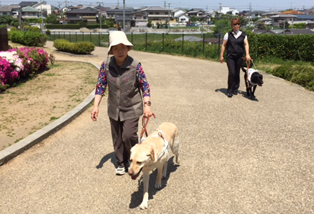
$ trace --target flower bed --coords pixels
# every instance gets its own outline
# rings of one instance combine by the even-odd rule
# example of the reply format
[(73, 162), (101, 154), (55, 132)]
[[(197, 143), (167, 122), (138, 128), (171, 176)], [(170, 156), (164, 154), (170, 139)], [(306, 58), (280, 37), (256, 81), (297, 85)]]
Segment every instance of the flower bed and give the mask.
[(24, 78), (30, 77), (34, 75), (38, 71), (46, 68), (49, 60), (48, 55), (43, 49), (31, 47), (24, 47), (22, 48), (17, 48), (11, 49), (5, 52), (0, 52), (0, 91), (2, 91), (9, 87), (14, 85), (18, 81)]

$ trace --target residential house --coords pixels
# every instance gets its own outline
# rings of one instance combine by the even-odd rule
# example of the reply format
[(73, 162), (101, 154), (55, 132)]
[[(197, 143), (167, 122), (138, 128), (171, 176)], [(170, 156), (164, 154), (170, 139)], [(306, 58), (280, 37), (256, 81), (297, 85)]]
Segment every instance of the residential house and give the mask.
[(0, 6), (0, 15), (10, 15), (14, 17), (15, 18), (17, 18), (18, 12), (20, 8), (20, 6), (18, 5), (3, 5), (5, 6)]
[(314, 29), (314, 15), (295, 15), (297, 16), (296, 20), (292, 21), (294, 22), (289, 22), (289, 24), (293, 25), (295, 24), (302, 23), (306, 24), (306, 29)]
[(146, 12), (148, 16), (148, 20), (151, 20), (154, 25), (158, 23), (156, 22), (160, 23), (173, 22), (173, 17), (170, 10), (169, 9), (157, 6), (152, 6), (154, 7), (149, 7), (143, 8), (139, 11), (144, 12)]
[(176, 18), (177, 18), (182, 15), (186, 15), (186, 11), (181, 9), (173, 9), (171, 12), (173, 17)]
[(190, 17), (196, 16), (194, 17), (201, 17), (207, 13), (202, 9), (194, 8), (193, 8), (191, 9), (187, 12), (187, 15)]
[(36, 9), (30, 6), (26, 6), (26, 7), (21, 8), (22, 19), (25, 19), (36, 18), (40, 17), (40, 11), (39, 11)]
[(184, 23), (185, 24), (190, 22), (190, 17), (184, 14), (179, 15), (177, 18), (176, 16), (177, 22), (178, 23)]
[(292, 21), (296, 20), (297, 16), (295, 15), (275, 15), (270, 17), (272, 20), (273, 26), (279, 27), (281, 23), (282, 24), (285, 24), (285, 22), (294, 22)]
[(265, 26), (269, 26), (272, 25), (272, 19), (270, 18), (261, 18), (256, 21), (257, 24), (261, 23), (265, 25)]
[[(133, 15), (133, 19), (135, 23), (135, 27), (146, 27), (147, 25), (148, 20), (148, 16), (147, 12), (135, 11)], [(134, 27), (131, 25), (130, 25), (130, 26)]]
[(255, 10), (257, 11), (253, 11), (247, 14), (248, 17), (249, 15), (251, 19), (260, 18), (263, 16), (261, 15), (265, 13), (265, 11), (261, 11)]
[(65, 14), (67, 18), (67, 22), (70, 23), (77, 23), (82, 21), (86, 23), (97, 23), (97, 19), (99, 11), (99, 10), (93, 7), (84, 7), (86, 8), (79, 9), (75, 9), (67, 11)]
[(233, 8), (227, 7), (221, 7), (220, 9), (220, 13), (224, 14), (237, 15), (239, 14), (239, 11)]
[(274, 11), (270, 11), (272, 12), (266, 12), (261, 14), (261, 17), (264, 18), (270, 18), (272, 16), (278, 15), (282, 12)]
[(135, 25), (135, 21), (133, 20), (133, 16), (134, 12), (135, 12), (133, 8), (124, 8), (126, 9), (118, 8), (113, 8), (115, 9), (110, 9), (106, 11), (106, 19), (112, 18), (110, 19), (112, 19), (118, 24), (122, 27), (123, 27), (123, 20), (125, 23), (125, 27), (127, 28), (134, 27)]
[(52, 7), (49, 3), (48, 5), (47, 2), (43, 1), (41, 2), (40, 2), (32, 6), (34, 8), (35, 8), (39, 11), (40, 11), (43, 17), (46, 17), (52, 13)]

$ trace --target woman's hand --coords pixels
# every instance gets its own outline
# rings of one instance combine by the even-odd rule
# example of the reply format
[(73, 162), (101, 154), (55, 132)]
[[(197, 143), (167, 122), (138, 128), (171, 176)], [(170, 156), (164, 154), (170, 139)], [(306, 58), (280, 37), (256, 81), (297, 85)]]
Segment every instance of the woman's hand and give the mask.
[(254, 60), (250, 57), (249, 53), (247, 56), (246, 54), (246, 61), (252, 61)]
[(93, 121), (97, 121), (99, 111), (99, 107), (94, 106), (94, 107), (91, 113), (91, 118)]
[(146, 105), (144, 107), (144, 117), (148, 117), (152, 116), (152, 112), (150, 106)]

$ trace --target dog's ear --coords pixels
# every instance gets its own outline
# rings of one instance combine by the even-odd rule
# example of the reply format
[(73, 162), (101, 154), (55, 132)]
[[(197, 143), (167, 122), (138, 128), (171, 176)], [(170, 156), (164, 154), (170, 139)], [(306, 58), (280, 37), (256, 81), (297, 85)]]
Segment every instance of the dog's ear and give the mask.
[(152, 148), (149, 155), (152, 161), (154, 162), (155, 160), (155, 153), (153, 148)]

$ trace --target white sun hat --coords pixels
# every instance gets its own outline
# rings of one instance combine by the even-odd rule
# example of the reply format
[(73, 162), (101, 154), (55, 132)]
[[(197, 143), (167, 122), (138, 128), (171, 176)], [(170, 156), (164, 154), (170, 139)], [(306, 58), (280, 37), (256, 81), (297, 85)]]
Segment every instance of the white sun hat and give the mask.
[(123, 45), (128, 46), (128, 49), (131, 50), (133, 49), (133, 45), (132, 43), (128, 41), (126, 34), (122, 31), (115, 31), (111, 33), (110, 32), (109, 39), (109, 45), (108, 54), (112, 54), (112, 52), (111, 47), (120, 44), (125, 44)]

